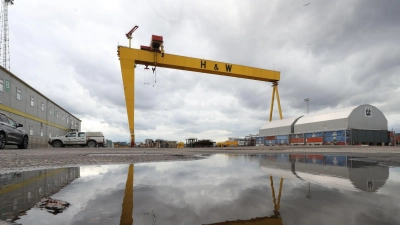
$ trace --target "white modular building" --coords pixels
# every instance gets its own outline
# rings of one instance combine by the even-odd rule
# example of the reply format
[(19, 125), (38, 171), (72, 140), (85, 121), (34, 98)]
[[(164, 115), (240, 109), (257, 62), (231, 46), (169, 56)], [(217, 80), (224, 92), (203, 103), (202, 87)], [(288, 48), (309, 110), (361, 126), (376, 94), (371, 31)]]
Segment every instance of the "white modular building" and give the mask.
[(294, 126), (294, 133), (299, 133), (314, 132), (330, 130), (344, 130), (348, 129), (369, 130), (388, 130), (388, 123), (386, 118), (382, 112), (377, 108), (373, 106), (368, 104), (339, 109), (335, 109), (324, 113), (320, 113), (305, 115), (296, 122)]
[(388, 122), (384, 114), (377, 107), (367, 104), (339, 109), (335, 109), (320, 113), (315, 113), (287, 119), (272, 121), (267, 123), (260, 128), (260, 137), (265, 139), (265, 145), (285, 145), (289, 144), (293, 145), (298, 144), (302, 145), (307, 144), (327, 144), (350, 145), (358, 145), (362, 144), (375, 145), (387, 145), (389, 142)]
[(0, 111), (13, 119), (16, 123), (20, 123), (24, 126), (21, 129), (25, 130), (29, 136), (29, 148), (49, 147), (47, 142), (48, 137), (65, 135), (67, 133), (71, 131), (81, 131), (81, 120), (56, 103), (51, 100), (51, 96), (46, 96), (44, 95), (9, 71), (0, 66)]
[(262, 126), (259, 132), (259, 136), (269, 136), (282, 135), (286, 135), (294, 133), (294, 125), (302, 116), (298, 117), (296, 117), (279, 120), (276, 120), (268, 122)]

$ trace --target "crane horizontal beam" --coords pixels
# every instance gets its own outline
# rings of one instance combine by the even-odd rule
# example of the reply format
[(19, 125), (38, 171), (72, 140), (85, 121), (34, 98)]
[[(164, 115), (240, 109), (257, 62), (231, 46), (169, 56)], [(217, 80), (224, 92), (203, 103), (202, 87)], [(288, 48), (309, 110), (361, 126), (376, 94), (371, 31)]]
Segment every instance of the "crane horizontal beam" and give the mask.
[[(162, 53), (158, 53), (151, 51), (118, 46), (118, 54), (120, 62), (127, 110), (131, 139), (132, 143), (135, 139), (134, 130), (134, 105), (135, 84), (135, 70), (136, 64), (148, 65), (149, 66), (156, 65), (157, 67), (161, 67), (189, 71), (212, 74), (238, 78), (241, 78), (269, 82), (273, 82), (275, 86), (280, 79), (280, 72), (227, 63), (209, 60), (169, 54), (165, 54), (162, 58), (163, 51), (161, 50)], [(272, 107), (271, 109), (271, 119), (272, 117)]]
[(134, 62), (135, 64), (150, 65), (154, 65), (155, 60), (157, 62), (156, 66), (161, 67), (196, 72), (220, 75), (239, 78), (271, 82), (280, 81), (280, 72), (276, 71), (257, 68), (216, 61), (169, 54), (164, 53), (164, 57), (161, 57), (161, 54), (157, 54), (156, 60), (153, 52), (120, 46), (118, 48), (120, 60), (126, 60)]

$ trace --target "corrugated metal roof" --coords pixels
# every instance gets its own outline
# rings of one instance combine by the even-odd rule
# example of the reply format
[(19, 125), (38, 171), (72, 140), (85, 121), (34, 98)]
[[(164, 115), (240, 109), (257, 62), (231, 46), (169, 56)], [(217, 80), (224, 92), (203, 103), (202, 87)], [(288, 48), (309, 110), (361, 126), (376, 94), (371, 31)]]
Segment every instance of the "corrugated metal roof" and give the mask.
[(277, 128), (291, 126), (297, 119), (301, 117), (302, 116), (298, 117), (288, 118), (280, 120), (276, 120), (268, 122), (261, 127), (260, 130), (266, 129)]
[(357, 105), (359, 106), (347, 107), (349, 108), (336, 109), (332, 109), (331, 111), (323, 113), (315, 113), (307, 115), (305, 115), (297, 121), (296, 125), (314, 123), (318, 122), (325, 121), (335, 120), (348, 118), (354, 109), (362, 105)]

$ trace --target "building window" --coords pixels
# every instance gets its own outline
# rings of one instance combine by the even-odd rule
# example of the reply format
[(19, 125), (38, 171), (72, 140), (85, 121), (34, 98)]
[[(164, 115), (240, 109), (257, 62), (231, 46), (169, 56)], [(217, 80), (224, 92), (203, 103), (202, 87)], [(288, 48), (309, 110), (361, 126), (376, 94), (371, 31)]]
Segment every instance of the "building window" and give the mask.
[(4, 92), (4, 83), (3, 79), (0, 79), (0, 91), (3, 92)]
[(16, 98), (19, 100), (21, 100), (21, 90), (17, 88), (17, 94)]
[(49, 112), (50, 115), (53, 115), (53, 111), (52, 107), (50, 107)]
[(69, 121), (69, 117), (66, 118), (66, 122), (68, 125)]
[(41, 111), (44, 111), (45, 106), (43, 102), (41, 104)]
[(30, 126), (30, 135), (33, 135), (33, 126)]
[(57, 111), (55, 111), (56, 115), (56, 118), (59, 118), (59, 112)]
[(40, 136), (43, 137), (43, 128), (41, 128), (40, 132)]
[(31, 106), (34, 106), (34, 97), (31, 96)]
[(64, 115), (63, 113), (61, 117), (62, 119), (64, 122)]

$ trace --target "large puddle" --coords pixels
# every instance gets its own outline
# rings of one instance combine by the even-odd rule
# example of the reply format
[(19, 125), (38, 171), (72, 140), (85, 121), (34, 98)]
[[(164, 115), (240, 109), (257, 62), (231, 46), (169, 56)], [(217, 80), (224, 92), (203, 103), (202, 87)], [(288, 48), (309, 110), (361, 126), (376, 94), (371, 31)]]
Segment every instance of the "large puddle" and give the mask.
[[(253, 224), (363, 224), (400, 224), (400, 168), (381, 167), (371, 163), (356, 162), (345, 156), (301, 155), (276, 154), (272, 155), (230, 155), (218, 154), (210, 156), (203, 160), (179, 162), (145, 163), (134, 165), (119, 165), (89, 166), (33, 171), (0, 175), (0, 220), (13, 222), (17, 224), (152, 224), (216, 224), (220, 225)], [(45, 208), (34, 207), (36, 203), (47, 197), (54, 199), (56, 205), (44, 204)], [(60, 204), (59, 200), (71, 204), (63, 210), (54, 210)]]

